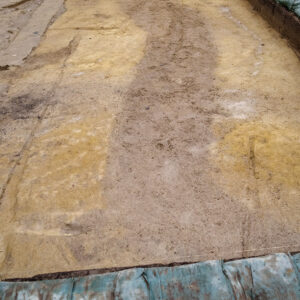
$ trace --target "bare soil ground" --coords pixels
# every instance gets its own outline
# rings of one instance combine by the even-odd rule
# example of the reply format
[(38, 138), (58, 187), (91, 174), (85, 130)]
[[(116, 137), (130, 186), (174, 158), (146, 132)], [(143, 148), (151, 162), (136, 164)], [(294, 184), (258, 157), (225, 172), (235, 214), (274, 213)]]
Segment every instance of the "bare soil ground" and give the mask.
[[(209, 31), (201, 14), (191, 8), (167, 2), (155, 1), (141, 1), (137, 4), (124, 5), (124, 9), (136, 24), (148, 32), (146, 53), (138, 68), (136, 78), (131, 84), (127, 93), (122, 111), (118, 116), (112, 137), (105, 181), (105, 196), (111, 209), (117, 207), (122, 213), (122, 218), (116, 221), (126, 227), (128, 234), (124, 240), (122, 247), (136, 248), (142, 259), (148, 261), (148, 257), (166, 258), (171, 261), (189, 261), (199, 259), (238, 257), (254, 255), (257, 250), (279, 246), (290, 245), (291, 240), (297, 241), (299, 235), (287, 226), (276, 221), (262, 216), (257, 210), (251, 212), (218, 184), (221, 171), (211, 160), (211, 146), (216, 140), (213, 127), (216, 117), (231, 119), (233, 113), (220, 104), (223, 92), (214, 85), (217, 50)], [(244, 97), (241, 91), (236, 91), (231, 100)], [(245, 197), (255, 198), (253, 191), (248, 187)], [(243, 186), (236, 182), (240, 190), (247, 189), (247, 183)], [(232, 130), (224, 128), (228, 126), (225, 121), (222, 126), (225, 132)], [(244, 159), (248, 160), (246, 152)], [(251, 163), (246, 167), (251, 169)], [(225, 173), (220, 176), (229, 176)]]
[(0, 278), (30, 277), (36, 274), (198, 261), (210, 259), (231, 259), (300, 249), (299, 166), (300, 162), (299, 135), (299, 101), (300, 71), (298, 58), (286, 42), (257, 15), (246, 1), (213, 0), (206, 2), (194, 0), (170, 1), (66, 0), (64, 13), (49, 27), (40, 44), (21, 66), (0, 71)]

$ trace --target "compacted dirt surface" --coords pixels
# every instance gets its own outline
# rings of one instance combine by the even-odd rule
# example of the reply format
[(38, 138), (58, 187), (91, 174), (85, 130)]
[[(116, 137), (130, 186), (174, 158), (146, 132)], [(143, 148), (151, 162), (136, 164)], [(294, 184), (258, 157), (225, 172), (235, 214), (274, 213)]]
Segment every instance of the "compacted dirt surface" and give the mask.
[(299, 99), (300, 71), (299, 60), (287, 43), (254, 12), (246, 0), (213, 0), (209, 2), (193, 0), (128, 0), (124, 1), (112, 0), (65, 0), (65, 11), (48, 29), (40, 43), (23, 64), (0, 72), (1, 159), (0, 184), (0, 278), (28, 277), (45, 273), (200, 261), (210, 259), (231, 259), (287, 251), (295, 252), (300, 250), (300, 202), (299, 184), (300, 172)]
[(0, 51), (8, 47), (10, 43), (14, 40), (21, 29), (27, 23), (35, 9), (41, 4), (42, 0), (22, 1), (18, 1), (0, 0), (0, 37), (1, 41), (0, 46)]

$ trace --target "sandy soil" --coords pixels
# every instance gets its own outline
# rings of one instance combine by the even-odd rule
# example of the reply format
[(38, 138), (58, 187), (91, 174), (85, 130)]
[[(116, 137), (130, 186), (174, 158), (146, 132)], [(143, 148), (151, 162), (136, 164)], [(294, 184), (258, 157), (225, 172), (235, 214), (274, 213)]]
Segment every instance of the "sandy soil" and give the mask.
[(299, 251), (300, 224), (299, 189), (299, 101), (300, 71), (298, 58), (286, 42), (257, 15), (245, 0), (211, 0), (208, 4), (198, 0), (169, 1), (67, 0), (65, 12), (49, 28), (40, 44), (22, 66), (0, 71), (0, 112), (1, 116), (0, 173), (0, 278), (26, 277), (44, 273), (131, 266), (160, 263), (188, 262), (222, 258), (227, 259), (285, 251)]
[[(245, 89), (224, 90), (215, 83), (217, 49), (203, 15), (189, 7), (158, 1), (145, 1), (131, 7), (123, 5), (126, 12), (134, 19), (136, 24), (148, 32), (146, 53), (138, 68), (136, 79), (130, 85), (122, 111), (118, 116), (112, 138), (105, 182), (105, 196), (111, 208), (118, 207), (122, 212), (122, 219), (117, 222), (127, 227), (130, 250), (136, 248), (144, 261), (150, 257), (167, 258), (171, 261), (215, 258), (248, 256), (256, 253), (256, 249), (267, 249), (271, 251), (294, 243), (296, 250), (298, 234), (293, 230), (299, 230), (299, 193), (295, 190), (299, 184), (299, 133), (299, 128), (292, 118), (294, 109), (300, 103), (285, 103), (285, 108), (290, 111), (290, 125), (281, 126), (277, 120), (264, 123), (257, 115), (276, 111), (276, 104), (266, 102), (267, 97), (252, 94)], [(230, 9), (222, 6), (220, 11), (231, 18)], [(259, 37), (253, 36), (259, 43), (259, 50), (264, 47)], [(269, 215), (274, 214), (274, 219), (269, 219)], [(257, 57), (258, 63), (263, 58)], [(239, 27), (245, 26), (238, 22)]]

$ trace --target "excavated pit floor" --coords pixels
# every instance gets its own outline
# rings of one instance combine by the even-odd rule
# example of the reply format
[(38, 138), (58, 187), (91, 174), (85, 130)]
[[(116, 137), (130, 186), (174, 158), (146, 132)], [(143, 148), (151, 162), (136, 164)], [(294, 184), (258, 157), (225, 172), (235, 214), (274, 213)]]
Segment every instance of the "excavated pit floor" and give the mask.
[(300, 200), (299, 184), (300, 174), (299, 97), (300, 75), (299, 59), (287, 44), (244, 0), (212, 0), (208, 2), (193, 0), (148, 1), (144, 0), (86, 0), (65, 0), (65, 11), (49, 28), (38, 46), (21, 66), (0, 71), (0, 111), (1, 121), (0, 146), (0, 278), (28, 277), (45, 273), (169, 263), (247, 257), (277, 252), (300, 251)]

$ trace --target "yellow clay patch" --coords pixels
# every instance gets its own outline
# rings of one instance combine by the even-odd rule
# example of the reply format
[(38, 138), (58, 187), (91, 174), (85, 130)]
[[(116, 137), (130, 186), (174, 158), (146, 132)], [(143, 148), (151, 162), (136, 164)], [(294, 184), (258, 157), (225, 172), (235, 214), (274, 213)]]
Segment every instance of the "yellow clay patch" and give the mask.
[(298, 124), (271, 123), (257, 122), (253, 121), (251, 122), (237, 123), (230, 132), (225, 135), (220, 141), (212, 147), (212, 159), (221, 172), (219, 178), (220, 182), (225, 189), (236, 198), (244, 203), (251, 209), (258, 209), (274, 215), (282, 222), (286, 222), (293, 226), (300, 231), (300, 158), (300, 129)]
[(76, 121), (71, 121), (41, 135), (36, 138), (31, 149), (26, 165), (22, 180), (18, 188), (17, 201), (17, 212), (23, 214), (44, 211), (48, 212), (61, 210), (65, 212), (70, 211), (86, 209), (102, 208), (104, 204), (101, 197), (101, 181), (104, 171), (107, 149), (107, 141), (110, 129), (112, 119), (111, 115), (103, 115), (98, 118), (88, 118)]
[(134, 24), (134, 22), (121, 10), (117, 1), (112, 0), (108, 1), (104, 1), (90, 0), (86, 1), (76, 0), (67, 0), (65, 4), (66, 11), (49, 29), (44, 40), (34, 53), (37, 56), (49, 53), (59, 53), (59, 50), (68, 47), (71, 41), (74, 40), (73, 51), (66, 64), (70, 72), (93, 70), (101, 70), (108, 76), (119, 76), (124, 75), (133, 69), (133, 67), (143, 58), (146, 39), (146, 33)]
[(280, 184), (284, 184), (290, 187), (296, 187), (300, 185), (300, 137), (299, 133), (300, 128), (292, 127), (280, 127), (276, 125), (259, 122), (248, 122), (243, 124), (239, 125), (226, 135), (219, 145), (221, 152), (220, 151), (222, 168), (235, 171), (244, 174), (248, 174), (250, 169), (256, 179), (273, 182)]

